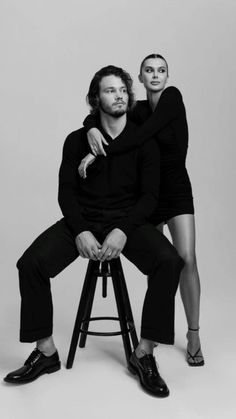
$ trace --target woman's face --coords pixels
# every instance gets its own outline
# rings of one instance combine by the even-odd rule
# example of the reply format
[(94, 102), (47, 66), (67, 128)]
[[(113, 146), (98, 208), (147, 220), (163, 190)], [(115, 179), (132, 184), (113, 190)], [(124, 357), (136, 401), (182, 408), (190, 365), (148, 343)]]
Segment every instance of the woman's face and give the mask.
[(144, 64), (143, 64), (141, 73), (139, 76), (139, 81), (144, 84), (144, 86), (148, 92), (153, 92), (153, 93), (162, 91), (164, 88), (168, 78), (168, 71), (166, 63), (163, 59), (159, 58), (150, 58), (146, 60), (145, 60)]

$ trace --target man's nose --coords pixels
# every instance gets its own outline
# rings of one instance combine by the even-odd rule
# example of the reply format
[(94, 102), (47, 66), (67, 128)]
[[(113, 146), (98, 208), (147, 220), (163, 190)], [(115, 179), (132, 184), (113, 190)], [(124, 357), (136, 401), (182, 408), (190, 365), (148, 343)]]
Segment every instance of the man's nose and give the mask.
[(117, 91), (116, 94), (116, 100), (122, 99), (123, 97), (123, 93), (119, 91)]

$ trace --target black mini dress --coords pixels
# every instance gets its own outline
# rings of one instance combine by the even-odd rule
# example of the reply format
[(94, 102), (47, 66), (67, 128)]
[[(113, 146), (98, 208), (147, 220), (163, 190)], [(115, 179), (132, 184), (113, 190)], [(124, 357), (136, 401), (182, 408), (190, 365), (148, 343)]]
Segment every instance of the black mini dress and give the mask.
[[(113, 142), (105, 147), (107, 155), (112, 154), (119, 154), (130, 150), (140, 145), (151, 138), (155, 138), (159, 144), (161, 160), (160, 165), (160, 186), (158, 204), (154, 212), (149, 221), (156, 225), (167, 221), (176, 216), (184, 214), (194, 214), (194, 209), (192, 191), (190, 180), (186, 168), (186, 158), (188, 146), (188, 128), (185, 108), (180, 91), (176, 87), (170, 86), (164, 90), (154, 111), (153, 112), (147, 100), (137, 102), (133, 110), (129, 112), (129, 118), (138, 125), (137, 130), (129, 139), (125, 136), (119, 135), (119, 140)], [(85, 119), (85, 128), (88, 129), (96, 125), (94, 117), (90, 115)]]

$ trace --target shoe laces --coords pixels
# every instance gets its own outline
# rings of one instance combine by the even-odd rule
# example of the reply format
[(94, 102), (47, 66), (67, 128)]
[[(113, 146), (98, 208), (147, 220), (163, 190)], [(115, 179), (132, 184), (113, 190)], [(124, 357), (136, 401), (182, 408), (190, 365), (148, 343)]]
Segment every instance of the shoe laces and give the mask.
[(42, 354), (36, 347), (25, 362), (25, 366), (27, 364), (29, 364), (33, 365), (38, 361)]

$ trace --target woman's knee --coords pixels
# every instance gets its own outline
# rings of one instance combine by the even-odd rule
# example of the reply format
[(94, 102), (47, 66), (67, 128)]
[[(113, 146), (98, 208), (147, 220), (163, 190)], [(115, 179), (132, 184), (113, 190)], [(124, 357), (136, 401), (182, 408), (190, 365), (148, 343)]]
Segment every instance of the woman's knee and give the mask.
[(184, 266), (188, 269), (195, 269), (196, 267), (196, 257), (195, 253), (191, 252), (186, 252), (180, 256), (182, 257), (182, 258), (184, 262)]

